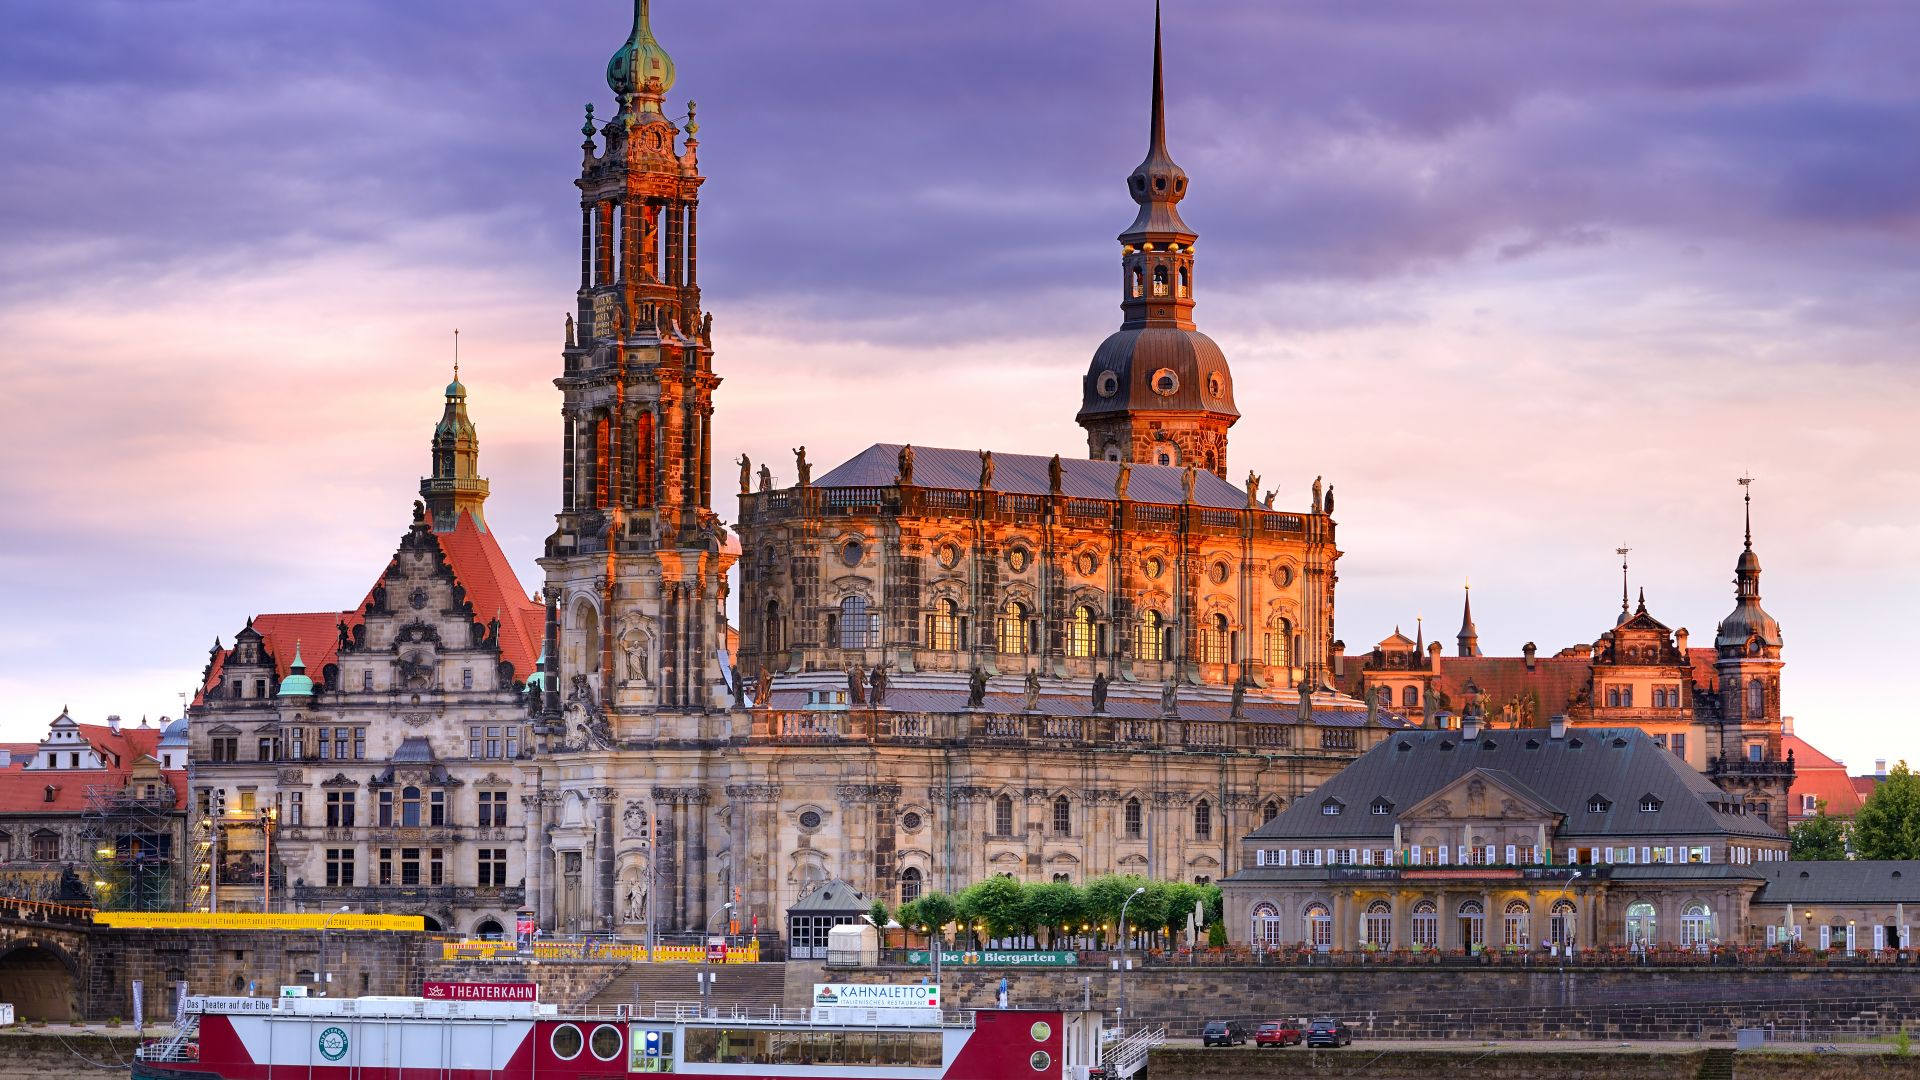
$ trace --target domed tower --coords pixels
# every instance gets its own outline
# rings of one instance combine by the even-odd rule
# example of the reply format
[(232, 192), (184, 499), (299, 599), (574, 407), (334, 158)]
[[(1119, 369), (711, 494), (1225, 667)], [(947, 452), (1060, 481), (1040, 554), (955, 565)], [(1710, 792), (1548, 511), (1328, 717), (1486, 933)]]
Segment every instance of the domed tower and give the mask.
[(432, 442), (432, 474), (422, 479), (420, 491), (435, 532), (452, 532), (462, 512), (471, 515), (476, 525), (484, 529), (483, 506), (489, 490), (489, 482), (478, 474), (478, 433), (467, 412), (467, 390), (460, 380), (456, 362), (453, 381), (446, 387), (443, 415), (435, 427)]
[(1132, 224), (1121, 234), (1123, 274), (1122, 326), (1098, 347), (1083, 382), (1083, 402), (1076, 419), (1089, 432), (1089, 457), (1145, 464), (1192, 466), (1227, 477), (1227, 431), (1238, 418), (1227, 361), (1217, 344), (1194, 326), (1194, 244), (1198, 235), (1182, 220), (1177, 207), (1186, 194), (1187, 175), (1171, 158), (1166, 147), (1159, 9), (1156, 5), (1149, 151), (1127, 180), (1129, 193), (1140, 208)]
[(1744, 794), (1752, 807), (1784, 831), (1788, 814), (1787, 793), (1795, 770), (1790, 756), (1782, 759), (1780, 689), (1783, 639), (1779, 624), (1760, 604), (1760, 562), (1752, 546), (1750, 479), (1742, 478), (1746, 516), (1745, 544), (1736, 564), (1736, 608), (1716, 627), (1715, 662), (1719, 685), (1720, 707), (1715, 753), (1710, 757), (1708, 775), (1724, 789)]

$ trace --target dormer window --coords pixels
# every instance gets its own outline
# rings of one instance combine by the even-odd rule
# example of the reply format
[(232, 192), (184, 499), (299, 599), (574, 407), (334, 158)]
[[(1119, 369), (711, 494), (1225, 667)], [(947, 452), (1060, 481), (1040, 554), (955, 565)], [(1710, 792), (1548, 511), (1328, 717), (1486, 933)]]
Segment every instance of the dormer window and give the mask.
[(1344, 808), (1342, 803), (1338, 800), (1333, 798), (1329, 798), (1322, 803), (1322, 814), (1325, 816), (1338, 816)]
[(1656, 813), (1660, 811), (1663, 802), (1651, 793), (1642, 796), (1639, 806), (1640, 811), (1644, 813)]
[(1385, 797), (1378, 797), (1370, 805), (1370, 810), (1373, 816), (1389, 816), (1394, 808), (1394, 803)]
[(1610, 812), (1611, 802), (1602, 795), (1596, 794), (1587, 801), (1587, 812), (1594, 814), (1604, 814)]

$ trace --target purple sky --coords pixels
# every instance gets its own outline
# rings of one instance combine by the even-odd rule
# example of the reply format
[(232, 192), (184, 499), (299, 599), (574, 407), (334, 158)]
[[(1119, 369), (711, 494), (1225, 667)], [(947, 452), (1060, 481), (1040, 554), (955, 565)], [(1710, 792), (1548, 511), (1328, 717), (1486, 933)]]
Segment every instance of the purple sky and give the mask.
[[(1356, 653), (1417, 617), (1451, 644), (1465, 577), (1488, 653), (1588, 643), (1612, 623), (1623, 542), (1657, 617), (1702, 639), (1731, 607), (1740, 474), (1751, 471), (1766, 602), (1787, 633), (1785, 700), (1806, 736), (1863, 771), (1875, 757), (1920, 757), (1899, 700), (1865, 677), (1859, 657), (1906, 640), (1920, 597), (1916, 407), (1920, 407), (1920, 6), (1908, 2), (1559, 4), (1174, 0), (1167, 30), (1170, 147), (1194, 180), (1182, 212), (1200, 233), (1197, 318), (1233, 361), (1242, 412), (1230, 459), (1300, 506), (1316, 473), (1336, 484), (1343, 549), (1338, 633)], [(26, 0), (0, 35), (0, 501), (0, 584), (9, 600), (0, 642), (0, 738), (34, 738), (66, 702), (80, 718), (176, 714), (215, 634), (230, 639), (250, 612), (339, 608), (361, 597), (405, 528), (458, 325), (496, 529), (529, 585), (557, 496), (557, 347), (575, 283), (580, 104), (609, 105), (601, 71), (628, 23), (622, 2)], [(801, 442), (821, 469), (876, 440), (1068, 454), (1085, 447), (1072, 418), (1087, 357), (1118, 321), (1117, 233), (1133, 216), (1122, 181), (1144, 151), (1151, 10), (1146, 0), (900, 4), (897, 0), (731, 3), (656, 0), (655, 28), (680, 68), (671, 104), (701, 103), (702, 280), (720, 351), (716, 455), (771, 460), (784, 481)]]

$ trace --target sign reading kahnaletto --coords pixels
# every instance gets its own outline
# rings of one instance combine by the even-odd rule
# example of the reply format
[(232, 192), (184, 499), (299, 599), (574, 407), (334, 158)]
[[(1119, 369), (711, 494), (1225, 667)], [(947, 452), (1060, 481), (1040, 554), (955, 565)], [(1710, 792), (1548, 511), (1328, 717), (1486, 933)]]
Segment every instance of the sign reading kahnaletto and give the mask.
[(836, 1006), (858, 1008), (940, 1008), (939, 987), (930, 985), (865, 984), (814, 983), (813, 1005), (818, 1006)]
[[(1078, 955), (1071, 951), (998, 951), (990, 950), (972, 951), (942, 950), (940, 960), (943, 965), (1027, 966), (1072, 966), (1078, 964)], [(930, 962), (929, 952), (916, 950), (908, 952), (908, 963), (922, 966)]]

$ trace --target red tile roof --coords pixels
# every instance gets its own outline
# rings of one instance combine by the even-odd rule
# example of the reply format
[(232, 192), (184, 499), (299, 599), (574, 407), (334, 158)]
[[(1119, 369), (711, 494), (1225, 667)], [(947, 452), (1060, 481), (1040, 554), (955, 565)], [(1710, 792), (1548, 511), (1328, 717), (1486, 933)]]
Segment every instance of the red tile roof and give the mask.
[[(161, 727), (123, 727), (117, 735), (106, 725), (80, 724), (79, 733), (108, 762), (105, 770), (46, 770), (25, 768), (38, 754), (38, 743), (4, 744), (14, 752), (11, 763), (0, 771), (0, 814), (80, 813), (87, 809), (86, 791), (92, 787), (124, 788), (131, 780), (133, 765), (143, 756), (156, 757)], [(188, 790), (186, 770), (162, 770), (159, 775), (173, 787), (176, 810), (187, 806)], [(47, 801), (45, 789), (51, 784), (55, 789), (53, 801)]]
[(497, 614), (501, 621), (500, 641), (503, 658), (513, 664), (516, 678), (523, 680), (533, 673), (544, 631), (544, 609), (529, 598), (491, 531), (481, 529), (470, 514), (461, 513), (454, 531), (435, 534), (447, 559), (473, 607), (475, 618), (484, 625)]
[(1794, 754), (1795, 778), (1789, 792), (1789, 821), (1798, 821), (1814, 815), (1803, 810), (1803, 796), (1810, 795), (1825, 802), (1828, 815), (1839, 817), (1852, 817), (1858, 812), (1863, 798), (1843, 765), (1817, 749), (1797, 735), (1782, 735), (1782, 752), (1790, 751)]

